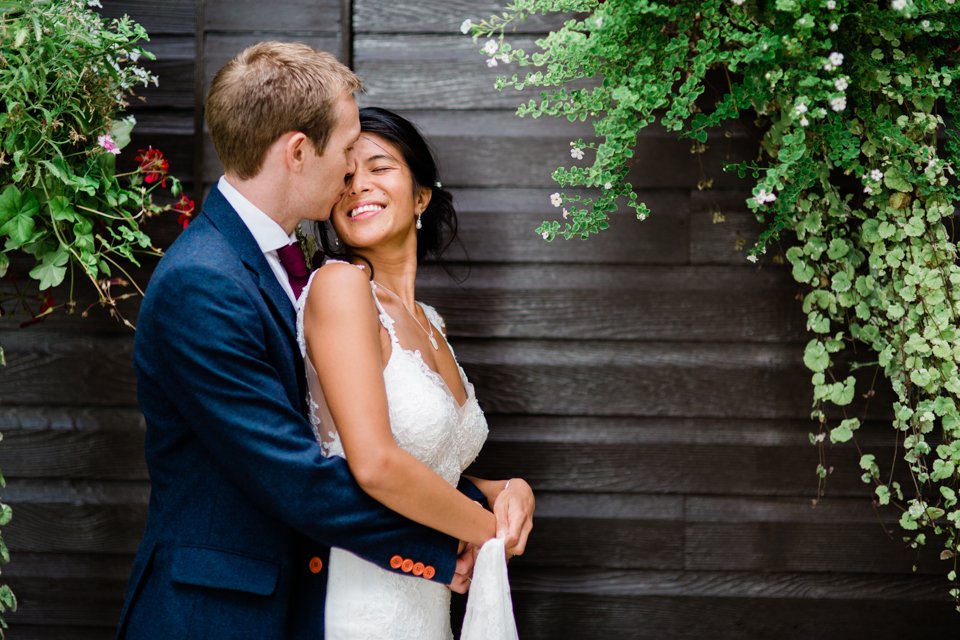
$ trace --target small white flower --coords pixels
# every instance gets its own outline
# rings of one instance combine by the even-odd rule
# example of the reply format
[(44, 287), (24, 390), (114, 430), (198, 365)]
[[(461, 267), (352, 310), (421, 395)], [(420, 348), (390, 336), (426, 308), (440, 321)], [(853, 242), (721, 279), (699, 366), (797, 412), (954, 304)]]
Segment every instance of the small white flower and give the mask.
[(930, 20), (924, 20), (920, 22), (923, 29), (929, 29), (931, 25), (929, 21)]
[(548, 240), (549, 238), (549, 233), (546, 231), (545, 231), (541, 233), (541, 237), (545, 240)]
[(829, 57), (830, 63), (837, 67), (841, 66), (844, 60), (844, 55), (839, 52), (832, 52)]
[(823, 70), (828, 72), (832, 71), (834, 67), (829, 63), (827, 63), (823, 65)]
[(744, 3), (744, 0), (731, 0), (735, 5), (740, 6)]
[(794, 109), (797, 114), (803, 114), (807, 112), (808, 108), (806, 104), (804, 103), (799, 103), (797, 104), (796, 104)]
[(831, 98), (830, 103), (831, 108), (836, 112), (843, 111), (846, 107), (846, 98), (842, 96), (839, 97)]
[(840, 77), (835, 80), (834, 84), (835, 88), (839, 91), (844, 91), (849, 87), (847, 78), (843, 77)]
[(648, 218), (648, 214), (644, 213), (637, 215), (637, 219), (642, 222), (646, 220)]
[(799, 122), (802, 127), (807, 127), (809, 124), (809, 120), (804, 116), (800, 118)]
[(570, 150), (571, 157), (577, 160), (582, 160), (584, 157), (584, 153), (582, 149), (575, 147)]
[(550, 195), (550, 200), (551, 204), (555, 207), (560, 207), (563, 201), (561, 195), (557, 192)]
[(496, 54), (499, 49), (498, 43), (493, 39), (489, 39), (485, 44), (483, 48), (483, 52), (488, 55), (492, 56)]
[(831, 23), (829, 26), (829, 30), (832, 32), (836, 32), (837, 31), (839, 27), (837, 23)]
[(865, 194), (872, 194), (872, 189), (869, 185), (865, 185), (867, 186), (864, 186), (863, 190)]
[(768, 192), (764, 189), (760, 188), (756, 193), (754, 199), (757, 204), (764, 204), (776, 200), (776, 195), (772, 192)]
[(498, 63), (496, 58), (489, 58), (486, 62), (487, 66), (491, 68), (495, 67), (499, 64)]
[(565, 207), (562, 211), (562, 215), (564, 219), (569, 218), (570, 215), (568, 210)]
[(897, 11), (902, 11), (906, 8), (907, 4), (906, 0), (892, 0), (891, 4), (891, 8)]
[(602, 27), (603, 21), (603, 16), (599, 16), (594, 19), (594, 22), (597, 28), (598, 28)]
[(129, 52), (128, 56), (131, 61), (135, 63), (138, 61), (141, 56), (140, 52), (135, 50), (133, 50)]
[(473, 25), (472, 20), (468, 18), (461, 23), (460, 27), (460, 31), (463, 35), (469, 33)]
[(878, 169), (873, 169), (870, 175), (871, 179), (875, 181), (879, 181), (883, 179), (884, 175), (882, 171)]
[(502, 62), (505, 63), (509, 63), (510, 59), (509, 58), (509, 54), (505, 53), (503, 53), (496, 57)]
[(756, 255), (747, 255), (746, 257), (747, 261), (751, 262), (752, 263), (757, 263), (758, 259)]
[(826, 4), (826, 8), (829, 10), (834, 10), (836, 7), (836, 1), (834, 0), (827, 0)]
[(603, 185), (605, 190), (606, 189), (609, 190), (613, 188), (613, 187), (612, 183), (608, 181)]
[(88, 0), (87, 5), (89, 7), (102, 8), (102, 4), (101, 4), (100, 0)]

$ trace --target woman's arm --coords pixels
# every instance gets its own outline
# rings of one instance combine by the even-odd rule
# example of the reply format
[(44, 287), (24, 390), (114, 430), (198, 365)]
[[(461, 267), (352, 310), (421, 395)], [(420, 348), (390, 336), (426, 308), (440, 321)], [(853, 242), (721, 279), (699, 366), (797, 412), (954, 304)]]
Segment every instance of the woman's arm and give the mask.
[(317, 372), (325, 399), (343, 445), (348, 465), (358, 483), (370, 496), (391, 509), (419, 523), (478, 546), (496, 534), (496, 518), (478, 504), (467, 498), (428, 467), (398, 446), (391, 431), (384, 381), (378, 315), (366, 273), (350, 265), (330, 263), (314, 276), (306, 305), (304, 326), (309, 358)]
[(497, 523), (497, 537), (503, 538), (508, 556), (518, 556), (524, 553), (529, 535), (532, 530), (535, 501), (532, 489), (528, 483), (521, 478), (512, 478), (508, 480), (488, 480), (470, 476), (464, 476), (470, 481), (483, 493), (494, 512)]

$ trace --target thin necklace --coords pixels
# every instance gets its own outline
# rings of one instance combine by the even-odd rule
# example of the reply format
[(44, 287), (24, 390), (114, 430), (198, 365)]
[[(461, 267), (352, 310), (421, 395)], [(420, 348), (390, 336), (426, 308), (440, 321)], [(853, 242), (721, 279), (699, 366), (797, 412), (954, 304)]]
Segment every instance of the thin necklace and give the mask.
[(381, 283), (374, 280), (373, 282), (378, 286), (386, 290), (396, 297), (401, 303), (401, 307), (410, 315), (417, 325), (427, 336), (433, 348), (437, 351), (439, 351), (439, 345), (435, 337), (432, 326), (428, 318), (428, 323), (429, 329), (425, 328), (419, 321), (415, 314), (410, 311), (403, 303), (401, 297), (395, 292)]

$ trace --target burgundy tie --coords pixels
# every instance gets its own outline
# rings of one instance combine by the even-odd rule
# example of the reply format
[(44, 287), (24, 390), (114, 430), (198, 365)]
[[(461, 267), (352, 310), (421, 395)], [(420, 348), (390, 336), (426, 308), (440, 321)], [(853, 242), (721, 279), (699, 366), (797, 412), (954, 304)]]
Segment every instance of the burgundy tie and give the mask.
[(278, 256), (281, 263), (288, 276), (289, 281), (295, 297), (299, 299), (301, 292), (308, 282), (309, 272), (303, 253), (297, 243), (292, 243), (277, 250)]

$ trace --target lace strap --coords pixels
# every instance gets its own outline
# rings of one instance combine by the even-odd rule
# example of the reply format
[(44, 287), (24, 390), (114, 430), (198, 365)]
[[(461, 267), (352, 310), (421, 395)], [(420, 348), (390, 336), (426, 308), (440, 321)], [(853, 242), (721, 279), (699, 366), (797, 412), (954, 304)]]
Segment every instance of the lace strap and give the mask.
[(376, 292), (377, 290), (377, 284), (373, 281), (371, 281), (371, 290), (374, 301), (379, 313), (379, 320), (387, 332), (391, 340), (391, 344), (395, 346), (399, 346), (399, 341), (396, 335), (394, 327), (394, 320), (386, 311), (379, 299)]
[(306, 349), (304, 323), (304, 315), (305, 305), (314, 276), (319, 272), (315, 269), (309, 276), (306, 284), (302, 290), (300, 296), (297, 301), (297, 313), (296, 324), (297, 342), (301, 353), (301, 357), (306, 358), (307, 356)]
[(446, 336), (445, 324), (439, 313), (430, 305), (418, 301), (417, 304), (419, 304), (426, 316), (429, 322), (434, 325), (434, 327)]

